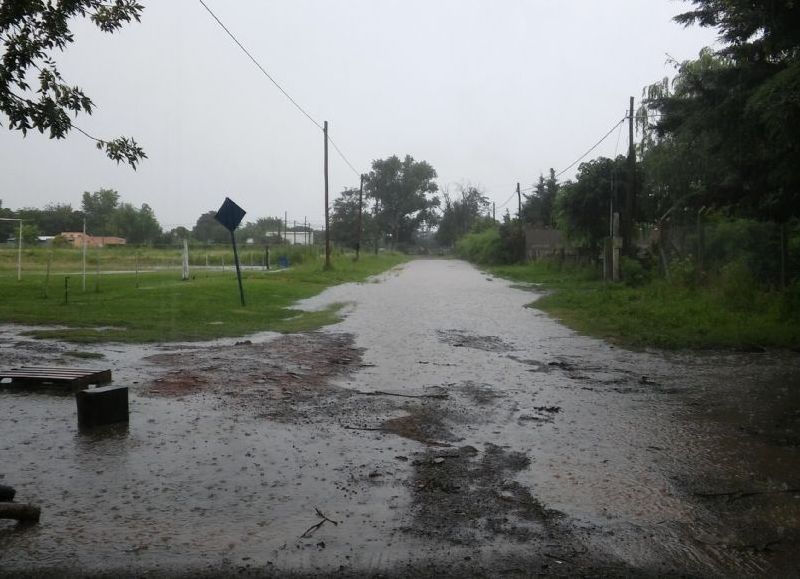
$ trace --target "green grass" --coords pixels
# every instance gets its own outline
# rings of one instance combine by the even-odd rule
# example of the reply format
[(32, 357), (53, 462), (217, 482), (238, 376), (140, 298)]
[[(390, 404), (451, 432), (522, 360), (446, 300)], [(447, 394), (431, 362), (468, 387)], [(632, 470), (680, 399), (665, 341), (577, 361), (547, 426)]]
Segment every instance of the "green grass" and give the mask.
[(64, 275), (51, 273), (45, 298), (45, 274), (26, 271), (19, 283), (14, 269), (0, 270), (0, 321), (29, 325), (57, 325), (65, 328), (32, 330), (31, 335), (42, 338), (54, 338), (74, 342), (153, 342), (192, 341), (239, 336), (265, 330), (284, 332), (311, 330), (338, 321), (338, 305), (319, 312), (302, 312), (291, 307), (297, 300), (314, 296), (329, 286), (346, 282), (357, 282), (402, 263), (407, 258), (394, 254), (382, 254), (378, 256), (366, 255), (356, 263), (350, 256), (336, 256), (332, 270), (325, 271), (320, 260), (313, 260), (273, 273), (257, 270), (243, 271), (246, 307), (240, 305), (236, 278), (231, 269), (224, 273), (219, 271), (194, 270), (190, 281), (180, 281), (179, 271), (140, 273), (138, 289), (134, 274), (87, 275), (86, 292), (81, 291), (81, 275), (69, 275), (70, 291), (65, 304)]
[(753, 346), (797, 348), (800, 344), (800, 323), (795, 312), (787, 314), (782, 294), (760, 291), (746, 307), (733, 303), (715, 286), (691, 289), (657, 279), (639, 288), (597, 281), (589, 270), (562, 269), (543, 263), (524, 265), (490, 267), (491, 273), (516, 281), (540, 284), (548, 293), (530, 305), (546, 312), (579, 332), (604, 339), (629, 348), (654, 347), (672, 349), (749, 348)]

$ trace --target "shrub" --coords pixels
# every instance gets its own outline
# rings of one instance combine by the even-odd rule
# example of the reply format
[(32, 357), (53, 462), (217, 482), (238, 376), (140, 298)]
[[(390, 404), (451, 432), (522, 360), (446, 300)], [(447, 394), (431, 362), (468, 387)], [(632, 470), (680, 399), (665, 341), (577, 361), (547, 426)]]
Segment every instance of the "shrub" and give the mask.
[(719, 281), (719, 288), (726, 305), (734, 310), (750, 310), (754, 308), (759, 288), (754, 276), (749, 268), (743, 260), (738, 260), (722, 266)]
[(644, 267), (644, 266), (639, 260), (623, 257), (621, 263), (622, 275), (624, 283), (631, 287), (639, 287), (648, 283), (651, 279), (650, 271)]

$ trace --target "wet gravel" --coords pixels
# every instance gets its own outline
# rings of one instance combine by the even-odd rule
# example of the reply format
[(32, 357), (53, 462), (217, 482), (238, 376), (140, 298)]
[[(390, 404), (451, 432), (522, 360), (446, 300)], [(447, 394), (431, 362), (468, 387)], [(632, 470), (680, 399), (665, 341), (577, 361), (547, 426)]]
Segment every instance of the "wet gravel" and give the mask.
[(68, 396), (0, 389), (0, 483), (17, 487), (17, 499), (42, 505), (42, 522), (30, 527), (0, 520), (0, 575), (301, 576), (648, 576), (719, 576), (794, 575), (800, 561), (800, 356), (789, 352), (746, 353), (630, 352), (575, 334), (527, 304), (536, 296), (457, 261), (419, 260), (372, 283), (340, 285), (301, 305), (309, 309), (348, 301), (346, 320), (321, 332), (284, 336), (265, 334), (210, 343), (154, 346), (74, 345), (26, 339), (23, 327), (0, 327), (0, 365), (55, 364), (112, 368), (116, 383), (131, 386), (131, 424), (79, 433), (73, 399)]

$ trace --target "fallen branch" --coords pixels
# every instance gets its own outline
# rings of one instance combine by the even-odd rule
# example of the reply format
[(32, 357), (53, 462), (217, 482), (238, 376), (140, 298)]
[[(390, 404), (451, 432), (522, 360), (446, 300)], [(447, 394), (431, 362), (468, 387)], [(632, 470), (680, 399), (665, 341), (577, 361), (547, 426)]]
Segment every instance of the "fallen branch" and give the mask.
[(336, 526), (338, 526), (338, 522), (331, 519), (324, 514), (315, 506), (315, 511), (318, 516), (322, 519), (317, 523), (308, 528), (299, 538), (308, 538), (326, 522), (330, 522)]
[(37, 506), (29, 504), (19, 503), (2, 502), (0, 505), (0, 519), (14, 519), (18, 521), (23, 521), (38, 522), (40, 518), (41, 509)]

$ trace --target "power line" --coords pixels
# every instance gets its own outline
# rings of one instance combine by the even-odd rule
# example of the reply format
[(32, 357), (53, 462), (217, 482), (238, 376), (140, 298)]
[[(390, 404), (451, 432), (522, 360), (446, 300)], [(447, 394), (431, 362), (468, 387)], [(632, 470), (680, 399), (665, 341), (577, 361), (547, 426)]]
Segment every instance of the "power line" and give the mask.
[(555, 175), (556, 178), (560, 176), (573, 167), (581, 161), (603, 142), (606, 138), (612, 134), (614, 130), (618, 127), (625, 121), (627, 117), (624, 117), (613, 126), (604, 136), (587, 151), (572, 163), (564, 169)]
[(496, 209), (501, 209), (507, 205), (513, 198), (517, 194), (515, 190), (505, 202), (496, 207)]
[(331, 144), (336, 151), (342, 159), (354, 173), (356, 175), (360, 177), (361, 173), (353, 166), (329, 134), (328, 139)]
[(218, 24), (247, 56), (259, 69), (286, 97), (297, 109), (322, 131), (322, 125), (317, 121), (297, 103), (294, 99), (266, 70), (242, 44), (230, 30), (225, 25), (208, 6), (203, 0), (198, 0), (200, 3)]
[[(217, 23), (244, 53), (258, 68), (280, 91), (296, 108), (320, 130), (324, 130), (322, 125), (316, 120), (304, 109), (300, 105), (267, 71), (216, 15), (203, 0), (198, 0), (205, 9)], [(342, 159), (357, 176), (361, 174), (352, 164), (329, 135), (328, 140)]]

